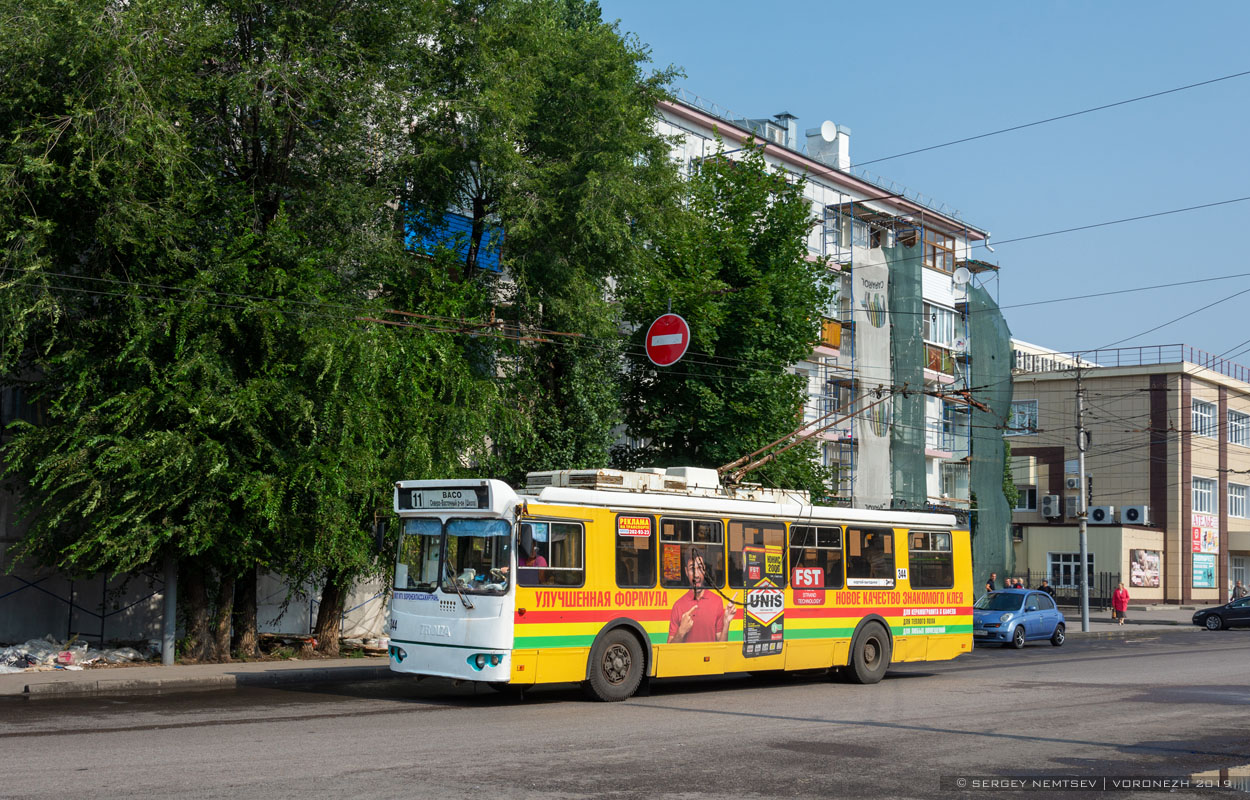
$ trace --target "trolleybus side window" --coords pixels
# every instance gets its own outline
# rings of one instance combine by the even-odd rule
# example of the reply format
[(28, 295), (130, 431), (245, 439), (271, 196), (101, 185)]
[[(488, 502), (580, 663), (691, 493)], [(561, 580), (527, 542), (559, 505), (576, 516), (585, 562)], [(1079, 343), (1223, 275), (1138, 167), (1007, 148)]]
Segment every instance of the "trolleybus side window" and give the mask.
[(616, 578), (617, 586), (623, 588), (651, 588), (655, 586), (656, 574), (656, 549), (654, 531), (654, 519), (650, 516), (620, 514), (616, 519)]
[(439, 519), (404, 519), (394, 577), (394, 588), (401, 590), (415, 590), (432, 592), (439, 584), (439, 564), (441, 552), (442, 524)]
[(950, 589), (954, 587), (954, 573), (951, 534), (947, 532), (933, 532), (911, 531), (908, 536), (910, 544), (909, 551), (909, 577), (912, 588), (941, 589)]
[(893, 530), (885, 528), (847, 528), (846, 533), (846, 572), (848, 588), (892, 588), (895, 582)]
[[(843, 587), (843, 565), (842, 528), (834, 526), (808, 526), (792, 525), (790, 529), (790, 564), (795, 587), (839, 589)], [(816, 580), (814, 570), (821, 570), (820, 580)], [(801, 582), (799, 569), (804, 570)]]
[[(551, 585), (566, 586), (580, 586), (584, 584), (583, 527), (580, 523), (546, 521), (522, 522), (518, 546), (518, 567), (517, 584), (523, 586)], [(521, 543), (528, 543), (533, 548), (529, 554), (523, 553), (520, 548)]]
[[(729, 560), (728, 577), (730, 588), (746, 588), (747, 582), (744, 578), (743, 572), (745, 563), (744, 547), (749, 545), (773, 547), (783, 550), (785, 545), (785, 528), (783, 523), (752, 520), (729, 520)], [(782, 567), (780, 582), (781, 587), (786, 586), (785, 571)], [(756, 585), (752, 580), (751, 585)]]
[(676, 519), (665, 517), (660, 520), (661, 568), (661, 586), (667, 588), (690, 588), (691, 584), (683, 568), (692, 549), (703, 561), (706, 586), (720, 588), (724, 586), (725, 571), (724, 566), (723, 525), (719, 520), (702, 520)]

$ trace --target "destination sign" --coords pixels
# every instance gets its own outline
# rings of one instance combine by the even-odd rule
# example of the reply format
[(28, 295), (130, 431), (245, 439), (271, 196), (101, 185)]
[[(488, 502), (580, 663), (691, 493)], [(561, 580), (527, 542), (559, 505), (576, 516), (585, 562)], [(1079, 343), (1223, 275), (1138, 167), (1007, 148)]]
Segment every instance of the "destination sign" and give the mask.
[(457, 486), (453, 487), (416, 488), (397, 487), (397, 510), (437, 510), (460, 509), (481, 509), (489, 507), (489, 491), (487, 486)]

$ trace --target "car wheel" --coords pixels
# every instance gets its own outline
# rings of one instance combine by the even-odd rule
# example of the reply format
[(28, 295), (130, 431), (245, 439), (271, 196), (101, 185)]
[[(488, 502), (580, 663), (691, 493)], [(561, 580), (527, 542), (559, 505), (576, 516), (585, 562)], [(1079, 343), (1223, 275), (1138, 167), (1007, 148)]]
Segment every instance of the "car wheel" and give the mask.
[(617, 628), (602, 636), (591, 650), (588, 667), (588, 679), (584, 686), (589, 697), (606, 702), (623, 701), (634, 694), (642, 679), (643, 659), (641, 647), (636, 637), (626, 630)]
[(1207, 629), (1213, 631), (1219, 631), (1223, 626), (1223, 619), (1217, 614), (1210, 614), (1205, 619), (1204, 624)]
[(1062, 624), (1058, 624), (1050, 640), (1052, 645), (1058, 647), (1064, 644), (1066, 637), (1065, 625), (1061, 623)]
[(887, 670), (891, 657), (890, 640), (884, 628), (878, 622), (868, 622), (853, 642), (850, 663), (846, 670), (846, 675), (849, 680), (858, 684), (875, 684), (883, 678)]
[(1024, 647), (1025, 643), (1025, 632), (1023, 624), (1016, 626), (1012, 634), (1011, 646), (1016, 649), (1020, 649)]

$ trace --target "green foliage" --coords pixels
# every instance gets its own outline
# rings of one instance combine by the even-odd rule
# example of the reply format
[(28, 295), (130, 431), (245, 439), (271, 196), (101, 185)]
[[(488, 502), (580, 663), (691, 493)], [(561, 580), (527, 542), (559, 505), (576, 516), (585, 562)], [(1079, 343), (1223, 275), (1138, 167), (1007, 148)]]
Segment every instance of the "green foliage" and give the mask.
[(620, 317), (609, 301), (610, 283), (647, 266), (646, 241), (675, 215), (679, 182), (665, 143), (653, 130), (655, 107), (672, 72), (643, 75), (646, 52), (599, 19), (598, 7), (575, 0), (483, 3), (442, 0), (436, 3), (430, 46), (419, 53), (412, 72), (431, 103), (414, 122), (411, 192), (425, 202), (463, 208), (473, 221), (473, 243), (488, 224), (506, 232), (501, 255), (509, 279), (494, 286), (501, 314), (535, 340), (513, 350), (507, 362), (507, 392), (529, 422), (498, 434), (495, 443), (506, 477), (516, 479), (531, 469), (605, 466), (619, 414)]
[[(826, 263), (808, 260), (805, 239), (813, 222), (801, 183), (789, 183), (783, 175), (769, 170), (760, 151), (750, 142), (732, 158), (723, 151), (705, 161), (687, 185), (686, 211), (678, 224), (659, 232), (652, 244), (652, 268), (624, 285), (626, 318), (637, 327), (628, 362), (626, 416), (631, 434), (648, 441), (642, 452), (620, 456), (655, 465), (721, 466), (761, 448), (800, 426), (806, 390), (805, 379), (787, 372), (787, 367), (808, 357), (819, 334), (820, 314), (833, 298)], [(642, 337), (649, 322), (669, 307), (690, 323), (692, 343), (683, 361), (668, 369), (657, 369), (644, 358)], [(793, 448), (749, 478), (824, 494), (828, 475), (814, 464), (815, 447), (807, 443)]]
[(0, 236), (2, 240), (0, 371), (26, 381), (48, 407), (45, 426), (19, 426), (4, 450), (8, 474), (22, 485), (29, 530), (25, 554), (72, 571), (133, 570), (169, 551), (230, 574), (258, 564), (298, 576), (322, 573), (357, 575), (374, 565), (369, 535), (375, 510), (388, 508), (395, 475), (454, 474), (483, 443), (482, 431), (501, 423), (497, 388), (476, 370), (454, 325), (395, 327), (374, 323), (395, 306), (442, 317), (480, 317), (487, 304), (481, 285), (448, 282), (446, 259), (421, 260), (405, 250), (393, 201), (404, 190), (408, 132), (400, 124), (416, 98), (396, 64), (404, 62), (428, 10), (424, 3), (303, 3), (297, 7), (215, 2), (185, 6), (153, 0), (125, 4), (5, 0), (2, 16), (14, 26), (0, 45), (0, 65), (13, 80), (0, 102)]
[(1003, 468), (1002, 487), (1003, 495), (1007, 503), (1008, 510), (1017, 507), (1019, 496), (1019, 491), (1014, 482), (1011, 463), (1011, 447), (1010, 442), (1004, 440), (1003, 455)]

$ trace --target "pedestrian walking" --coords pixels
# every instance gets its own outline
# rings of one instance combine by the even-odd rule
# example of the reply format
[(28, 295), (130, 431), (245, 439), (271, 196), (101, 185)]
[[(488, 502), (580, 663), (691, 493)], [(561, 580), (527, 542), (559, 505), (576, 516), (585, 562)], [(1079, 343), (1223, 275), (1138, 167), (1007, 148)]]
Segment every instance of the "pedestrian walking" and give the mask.
[(1124, 625), (1129, 599), (1129, 593), (1121, 581), (1112, 594), (1112, 605), (1113, 619), (1118, 619), (1120, 625)]
[(1038, 588), (1040, 592), (1041, 591), (1045, 592), (1053, 598), (1054, 594), (1053, 587), (1050, 586), (1047, 580), (1043, 578)]
[(1231, 599), (1235, 600), (1247, 596), (1247, 589), (1241, 580), (1237, 580), (1231, 595)]
[(997, 576), (995, 572), (991, 572), (991, 573), (986, 583), (985, 588), (985, 592), (991, 592), (996, 590), (996, 580)]

